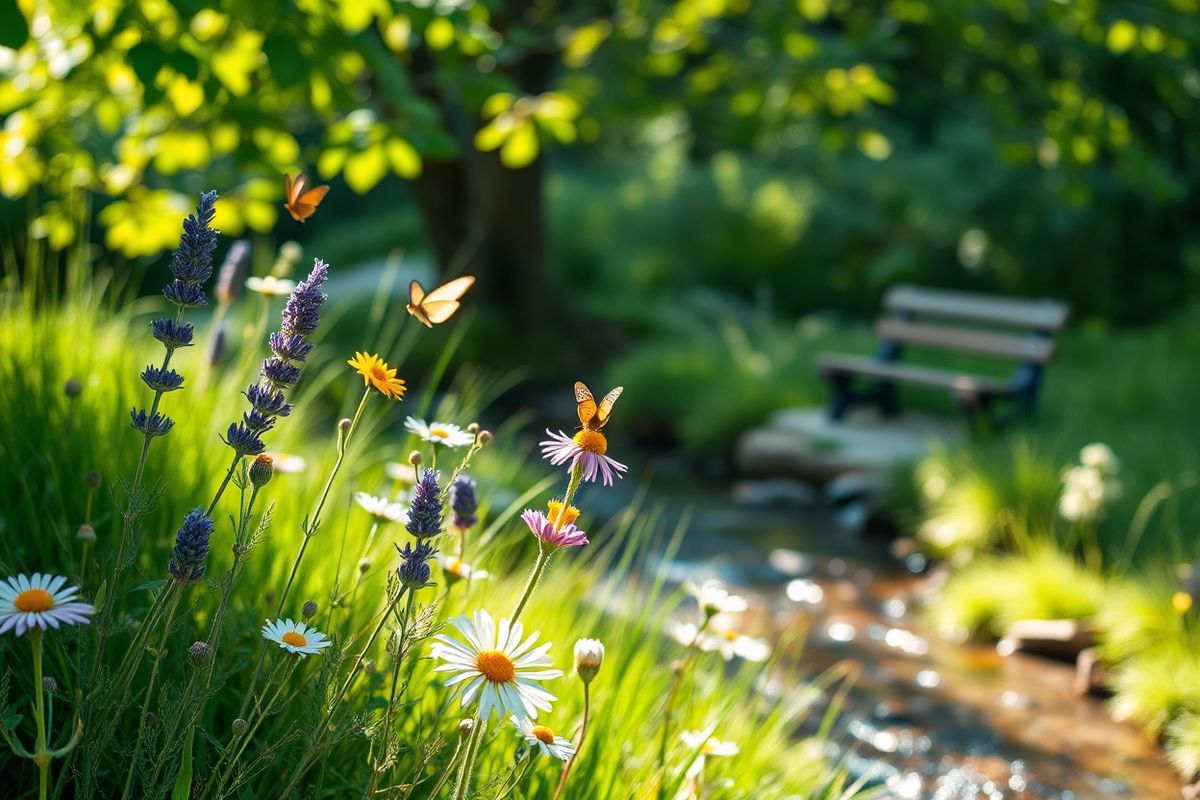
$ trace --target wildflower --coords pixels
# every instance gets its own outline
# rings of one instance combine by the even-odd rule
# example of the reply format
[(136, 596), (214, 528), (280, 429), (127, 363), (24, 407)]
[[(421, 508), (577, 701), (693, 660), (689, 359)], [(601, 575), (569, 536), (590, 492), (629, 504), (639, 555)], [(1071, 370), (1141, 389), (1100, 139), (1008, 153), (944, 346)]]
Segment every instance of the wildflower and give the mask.
[(248, 476), (250, 481), (253, 486), (260, 488), (270, 482), (273, 476), (274, 466), (274, 461), (269, 455), (258, 455), (248, 471)]
[(320, 290), (328, 277), (328, 264), (315, 258), (313, 270), (291, 293), (282, 312), (282, 320), (281, 331), (288, 336), (299, 334), (307, 336), (314, 332), (319, 325), (321, 308), (327, 298)]
[(295, 454), (280, 452), (272, 452), (268, 454), (272, 459), (274, 472), (282, 474), (297, 474), (306, 470), (307, 462), (303, 457)]
[(1080, 463), (1084, 466), (1094, 468), (1106, 475), (1116, 475), (1119, 471), (1120, 462), (1110, 447), (1102, 443), (1091, 443), (1081, 449), (1079, 457)]
[(302, 606), (301, 612), (304, 619), (310, 618), (316, 614), (318, 610), (318, 605), (315, 601), (307, 600)]
[(241, 284), (241, 277), (244, 273), (249, 262), (250, 246), (247, 240), (242, 239), (234, 242), (227, 252), (226, 257), (219, 272), (214, 292), (220, 303), (227, 305), (233, 302), (237, 297)]
[(194, 329), (191, 324), (178, 322), (168, 318), (151, 321), (152, 334), (154, 338), (161, 342), (167, 350), (172, 351), (179, 348), (192, 346), (194, 337)]
[(204, 575), (205, 563), (209, 550), (209, 541), (215, 524), (202, 507), (197, 507), (188, 513), (176, 534), (176, 539), (168, 566), (168, 571), (173, 578), (183, 584), (196, 582)]
[(547, 506), (547, 512), (546, 516), (557, 526), (571, 524), (577, 519), (580, 513), (580, 509), (574, 506), (567, 506), (564, 510), (564, 503), (559, 500), (553, 499), (548, 501)]
[(213, 656), (213, 652), (211, 648), (206, 642), (200, 641), (195, 641), (189, 648), (188, 653), (188, 657), (193, 666), (200, 667), (207, 665), (212, 661)]
[(291, 412), (292, 406), (286, 403), (284, 392), (268, 387), (256, 384), (251, 386), (243, 393), (253, 409), (266, 416), (276, 416), (281, 417), (288, 416)]
[(397, 369), (389, 367), (388, 363), (377, 355), (360, 352), (356, 351), (354, 358), (346, 361), (364, 380), (364, 386), (371, 386), (386, 398), (399, 400), (403, 398), (406, 388), (404, 381), (396, 377)]
[(77, 378), (71, 378), (66, 381), (63, 388), (64, 393), (68, 398), (73, 399), (79, 397), (82, 392), (82, 384)]
[(42, 680), (42, 686), (43, 690), (49, 693), (54, 693), (58, 688), (56, 679), (51, 676), (45, 676)]
[(263, 637), (278, 644), (281, 648), (303, 658), (310, 654), (316, 654), (333, 643), (326, 636), (315, 628), (311, 628), (300, 622), (296, 622), (290, 619), (278, 619), (273, 622), (267, 621), (261, 632)]
[(100, 484), (102, 480), (102, 474), (97, 470), (90, 470), (85, 477), (86, 485), (90, 488), (97, 488)]
[(80, 525), (79, 529), (77, 530), (76, 537), (78, 541), (91, 543), (96, 541), (96, 533), (94, 529), (91, 525), (85, 523)]
[(45, 630), (71, 624), (86, 624), (95, 610), (92, 605), (78, 600), (79, 587), (63, 588), (67, 578), (60, 576), (36, 573), (31, 576), (23, 574), (0, 581), (0, 635), (14, 629), (17, 637), (36, 627)]
[(210, 227), (215, 214), (216, 191), (202, 193), (194, 214), (189, 215), (183, 222), (184, 233), (181, 238), (179, 247), (173, 255), (169, 267), (175, 278), (187, 284), (203, 284), (212, 275), (212, 259), (217, 243), (218, 233)]
[(421, 588), (429, 582), (430, 574), (430, 567), (428, 561), (433, 555), (435, 549), (430, 545), (421, 541), (415, 548), (407, 542), (403, 548), (397, 547), (398, 554), (401, 560), (397, 573), (401, 583), (413, 589)]
[(685, 591), (690, 595), (695, 598), (702, 612), (707, 619), (718, 613), (740, 613), (748, 609), (748, 603), (743, 597), (729, 593), (721, 582), (714, 580), (708, 580), (698, 585), (690, 581), (684, 584)]
[(174, 421), (165, 415), (157, 412), (152, 413), (134, 408), (131, 412), (131, 427), (150, 437), (162, 436), (169, 432), (174, 425)]
[(240, 718), (236, 718), (231, 725), (231, 728), (234, 736), (240, 736), (244, 734), (248, 728), (248, 724), (247, 720)]
[(300, 378), (301, 372), (300, 367), (278, 356), (272, 356), (263, 361), (260, 370), (260, 376), (268, 382), (275, 390), (284, 390), (293, 388)]
[(448, 585), (463, 580), (468, 581), (485, 579), (491, 574), (487, 571), (475, 568), (470, 564), (452, 556), (438, 556), (438, 561), (446, 577)]
[(268, 276), (262, 277), (250, 277), (245, 282), (245, 286), (251, 291), (270, 297), (284, 296), (290, 294), (296, 287), (295, 281)]
[(470, 718), (464, 718), (460, 720), (458, 727), (459, 736), (463, 739), (470, 735), (474, 728), (474, 720)]
[(280, 332), (273, 332), (269, 335), (268, 342), (271, 350), (278, 357), (286, 361), (300, 363), (304, 362), (316, 346), (302, 335), (296, 334), (288, 336)]
[(574, 437), (569, 437), (560, 431), (556, 433), (546, 429), (550, 439), (540, 442), (542, 454), (552, 465), (557, 466), (569, 463), (569, 469), (573, 470), (577, 464), (581, 464), (583, 480), (595, 482), (599, 476), (605, 485), (613, 485), (614, 476), (621, 477), (628, 467), (606, 455), (607, 447), (607, 438), (598, 431), (585, 429), (577, 432)]
[(519, 622), (510, 624), (507, 619), (500, 619), (498, 627), (486, 611), (475, 611), (474, 617), (460, 616), (451, 622), (467, 641), (463, 642), (440, 633), (430, 653), (446, 663), (434, 668), (436, 672), (454, 672), (444, 685), (462, 688), (461, 707), (466, 707), (478, 701), (478, 716), (486, 721), (495, 712), (535, 720), (539, 710), (548, 711), (555, 698), (539, 685), (539, 681), (562, 676), (562, 671), (554, 668), (548, 655), (549, 643), (533, 648), (539, 634), (535, 633), (523, 640), (523, 625)]
[(1059, 503), (1059, 513), (1066, 520), (1084, 522), (1096, 522), (1104, 516), (1105, 508), (1110, 502), (1121, 495), (1121, 483), (1097, 467), (1089, 466), (1076, 466), (1067, 470), (1063, 476), (1063, 491)]
[(543, 512), (527, 509), (522, 513), (521, 518), (536, 537), (546, 544), (554, 548), (565, 547), (578, 547), (588, 544), (588, 539), (584, 531), (578, 529), (572, 524), (565, 524), (557, 529), (554, 524)]
[(411, 416), (406, 419), (405, 424), (406, 429), (424, 441), (443, 446), (454, 448), (471, 445), (476, 437), (455, 424), (440, 422), (429, 423)]
[(576, 751), (576, 747), (571, 741), (563, 737), (557, 736), (549, 727), (534, 724), (531, 720), (522, 718), (518, 715), (514, 715), (510, 719), (515, 728), (529, 746), (537, 748), (543, 754), (552, 756), (562, 761), (569, 761)]
[(472, 527), (478, 522), (477, 512), (476, 481), (465, 475), (459, 475), (452, 483), (449, 492), (449, 502), (453, 516), (452, 521), (454, 526), (460, 530), (466, 530)]
[(372, 563), (369, 558), (363, 557), (358, 563), (358, 570), (361, 574), (365, 574), (371, 569)]
[(372, 495), (361, 491), (355, 494), (356, 503), (366, 511), (378, 522), (392, 522), (403, 524), (408, 522), (408, 513), (401, 503), (391, 501), (384, 497)]
[(163, 393), (181, 389), (185, 378), (173, 369), (163, 369), (149, 364), (140, 376), (145, 384), (152, 390)]
[(409, 464), (397, 462), (387, 462), (385, 465), (385, 474), (391, 480), (401, 483), (411, 485), (414, 481), (414, 472)]
[(265, 449), (265, 444), (254, 430), (244, 423), (232, 423), (227, 430), (226, 434), (222, 439), (225, 443), (241, 456), (256, 455), (261, 454)]
[(406, 527), (409, 533), (419, 539), (427, 538), (442, 533), (442, 505), (438, 483), (438, 474), (435, 470), (426, 468), (423, 472), (414, 490)]
[(740, 752), (740, 746), (733, 742), (720, 740), (712, 737), (710, 731), (683, 731), (679, 736), (687, 747), (698, 753), (687, 773), (687, 778), (695, 778), (704, 770), (706, 757), (726, 757), (735, 755)]
[(574, 648), (575, 668), (577, 674), (585, 684), (590, 684), (600, 670), (605, 654), (605, 647), (601, 641), (591, 638), (584, 638), (577, 641)]
[(718, 652), (725, 661), (731, 661), (736, 657), (746, 661), (757, 662), (765, 661), (770, 656), (771, 650), (770, 644), (765, 640), (745, 636), (731, 626), (703, 639), (700, 644), (701, 650)]

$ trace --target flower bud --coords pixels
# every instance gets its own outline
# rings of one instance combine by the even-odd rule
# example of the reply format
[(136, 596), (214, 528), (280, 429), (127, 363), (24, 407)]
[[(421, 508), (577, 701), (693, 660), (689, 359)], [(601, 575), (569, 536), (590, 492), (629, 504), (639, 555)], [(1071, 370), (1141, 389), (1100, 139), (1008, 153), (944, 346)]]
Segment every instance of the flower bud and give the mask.
[(102, 477), (101, 473), (97, 470), (92, 470), (87, 473), (85, 480), (86, 484), (89, 488), (96, 488), (101, 484)]
[(464, 718), (459, 722), (458, 729), (459, 736), (464, 739), (471, 734), (474, 727), (474, 720), (469, 718)]
[(473, 434), (477, 434), (480, 430), (480, 426), (477, 422), (473, 422), (468, 425), (466, 429), (469, 433)]
[(246, 719), (238, 718), (233, 721), (231, 728), (234, 736), (240, 737), (245, 733), (248, 727)]
[(338, 426), (339, 432), (345, 433), (349, 431), (353, 423), (349, 418), (344, 418), (339, 421)]
[(375, 672), (376, 665), (374, 659), (364, 659), (362, 663), (362, 668), (364, 673), (369, 675)]
[(206, 642), (200, 641), (196, 641), (190, 647), (188, 651), (189, 660), (194, 667), (201, 667), (207, 665), (212, 661), (213, 655), (212, 649)]
[(483, 430), (478, 433), (477, 438), (480, 445), (485, 445), (491, 442), (493, 438), (493, 434), (488, 430)]
[(605, 651), (603, 643), (596, 639), (584, 638), (577, 641), (574, 647), (575, 668), (578, 675), (585, 684), (589, 684), (598, 673), (604, 659)]
[(57, 688), (57, 681), (51, 676), (45, 676), (42, 680), (42, 687), (45, 692), (53, 693)]
[(358, 563), (358, 569), (360, 573), (364, 574), (370, 570), (372, 563), (369, 558), (362, 558)]
[(96, 533), (93, 527), (88, 524), (82, 524), (79, 528), (76, 534), (76, 539), (81, 542), (91, 543), (96, 541)]
[(65, 382), (63, 389), (67, 397), (71, 399), (77, 398), (81, 394), (83, 387), (81, 382), (75, 378), (71, 378)]
[(410, 453), (408, 460), (409, 464), (413, 466), (419, 466), (422, 462), (422, 455), (419, 451), (415, 450)]
[(318, 605), (315, 601), (307, 600), (303, 605), (301, 611), (303, 618), (307, 620), (315, 615), (318, 610)]
[(259, 455), (252, 464), (249, 470), (249, 480), (256, 487), (260, 488), (268, 483), (271, 479), (273, 475), (273, 460), (270, 456), (264, 455)]
[(148, 727), (153, 725), (156, 721), (157, 717), (152, 711), (147, 711), (143, 718), (144, 725)]

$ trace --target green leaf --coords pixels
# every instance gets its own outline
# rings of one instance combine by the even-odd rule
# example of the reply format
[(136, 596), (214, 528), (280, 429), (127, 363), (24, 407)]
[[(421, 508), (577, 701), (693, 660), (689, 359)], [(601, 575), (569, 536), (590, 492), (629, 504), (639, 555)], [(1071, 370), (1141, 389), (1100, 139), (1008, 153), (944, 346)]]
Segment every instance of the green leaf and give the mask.
[(3, 726), (9, 729), (13, 729), (17, 727), (23, 719), (23, 715), (13, 709), (9, 709), (3, 719)]
[(347, 184), (355, 193), (363, 194), (370, 190), (383, 178), (387, 171), (387, 163), (382, 145), (375, 145), (364, 151), (351, 156), (347, 161), (344, 170), (344, 176)]
[(536, 159), (539, 153), (539, 143), (535, 127), (531, 120), (525, 119), (516, 125), (500, 148), (500, 160), (507, 167), (513, 169), (521, 168), (529, 165)]
[(153, 590), (161, 588), (166, 585), (167, 581), (166, 579), (158, 579), (160, 580), (151, 581), (140, 584), (131, 588), (127, 593), (128, 594), (144, 590)]
[(413, 146), (402, 139), (392, 138), (386, 144), (386, 152), (393, 171), (398, 175), (407, 179), (417, 178), (420, 174), (422, 167), (420, 156)]
[(172, 800), (189, 800), (192, 786), (193, 764), (193, 747), (195, 726), (191, 726), (188, 731), (183, 747), (180, 768), (171, 796)]
[(29, 38), (29, 30), (27, 22), (15, 0), (0, 0), (0, 46), (16, 49), (21, 47)]
[(307, 75), (307, 61), (301, 54), (294, 38), (277, 33), (270, 36), (264, 41), (263, 50), (269, 62), (271, 73), (282, 88), (288, 88), (304, 80)]

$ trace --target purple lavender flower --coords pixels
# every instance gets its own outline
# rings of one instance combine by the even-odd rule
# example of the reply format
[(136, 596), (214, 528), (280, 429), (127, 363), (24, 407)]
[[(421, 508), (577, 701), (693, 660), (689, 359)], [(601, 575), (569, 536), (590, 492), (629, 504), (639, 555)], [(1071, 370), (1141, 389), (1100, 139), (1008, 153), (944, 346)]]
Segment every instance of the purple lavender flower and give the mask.
[(162, 436), (169, 432), (174, 425), (174, 421), (162, 413), (151, 413), (144, 410), (134, 409), (131, 412), (131, 427), (150, 437)]
[(159, 319), (151, 322), (152, 335), (164, 345), (168, 350), (172, 350), (193, 345), (194, 331), (192, 324), (180, 323), (170, 319)]
[(419, 542), (415, 548), (407, 542), (403, 548), (396, 546), (401, 562), (397, 572), (398, 576), (403, 584), (414, 589), (422, 587), (429, 581), (430, 569), (428, 562), (435, 552), (433, 546), (424, 542)]
[(207, 515), (202, 507), (197, 507), (188, 513), (176, 534), (176, 539), (168, 566), (168, 571), (172, 577), (181, 583), (192, 583), (197, 581), (204, 575), (205, 563), (209, 550), (209, 542), (214, 526), (212, 519)]
[(414, 489), (406, 530), (419, 540), (438, 535), (442, 530), (442, 505), (438, 483), (438, 474), (434, 469), (426, 468)]
[(243, 416), (241, 422), (230, 425), (223, 440), (241, 456), (256, 455), (266, 449), (260, 435), (272, 428), (276, 417), (288, 416), (293, 407), (286, 402), (285, 390), (293, 388), (300, 379), (302, 363), (312, 353), (313, 345), (306, 337), (317, 329), (326, 297), (320, 290), (328, 276), (328, 265), (316, 259), (312, 271), (291, 293), (282, 314), (281, 330), (270, 335), (268, 339), (272, 354), (262, 362), (259, 382), (250, 386), (244, 393), (251, 407)]
[(184, 377), (174, 370), (156, 367), (149, 364), (141, 374), (142, 381), (152, 390), (163, 393), (181, 389), (184, 381)]
[(243, 277), (249, 262), (250, 246), (247, 240), (242, 239), (234, 242), (230, 247), (220, 270), (214, 290), (215, 295), (220, 303), (227, 305), (236, 300), (243, 286)]
[(197, 284), (190, 284), (176, 278), (166, 286), (163, 291), (164, 296), (171, 302), (182, 309), (200, 307), (206, 305), (207, 301), (203, 288)]
[(477, 507), (476, 489), (477, 485), (474, 480), (465, 475), (459, 475), (452, 484), (449, 491), (449, 501), (453, 516), (452, 520), (455, 527), (464, 530), (471, 528), (477, 523), (478, 519), (476, 515)]
[(202, 194), (194, 214), (187, 217), (183, 224), (184, 231), (179, 247), (173, 255), (170, 265), (171, 272), (178, 279), (188, 284), (198, 284), (206, 282), (212, 274), (212, 261), (219, 233), (210, 227), (215, 214), (216, 191), (211, 191)]

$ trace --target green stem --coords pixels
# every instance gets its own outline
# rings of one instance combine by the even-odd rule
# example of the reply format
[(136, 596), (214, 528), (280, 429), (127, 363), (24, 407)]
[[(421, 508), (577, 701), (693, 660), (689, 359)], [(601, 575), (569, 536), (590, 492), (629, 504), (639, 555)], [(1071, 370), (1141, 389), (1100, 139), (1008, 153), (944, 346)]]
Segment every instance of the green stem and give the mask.
[(660, 741), (658, 756), (658, 765), (659, 779), (657, 793), (658, 800), (664, 800), (666, 789), (666, 759), (674, 704), (683, 680), (690, 664), (694, 653), (698, 651), (698, 644), (702, 635), (711, 621), (711, 616), (706, 615), (687, 648), (676, 672), (665, 703), (662, 735)]
[(37, 728), (34, 759), (39, 771), (39, 800), (47, 800), (49, 785), (49, 771), (51, 758), (47, 744), (48, 734), (46, 729), (45, 696), (43, 685), (43, 672), (42, 653), (43, 639), (42, 630), (35, 626), (30, 632), (33, 654), (35, 702), (35, 720)]
[(539, 538), (539, 550), (535, 564), (522, 594), (509, 619), (510, 623), (515, 623), (531, 597), (535, 588), (546, 568), (553, 550), (545, 548)]
[(122, 800), (129, 797), (147, 725), (146, 720), (147, 713), (152, 699), (159, 667), (163, 659), (164, 652), (181, 596), (181, 592), (176, 591), (173, 595), (158, 648), (155, 654), (151, 673), (146, 690), (138, 721), (138, 733), (133, 754), (131, 758), (122, 796)]
[(468, 742), (466, 751), (461, 762), (452, 795), (450, 800), (464, 800), (468, 795), (471, 776), (478, 747), (482, 732), (483, 722), (479, 717), (475, 717), (473, 727)]
[[(213, 782), (216, 787), (216, 797), (220, 797), (225, 784), (232, 775), (236, 764), (289, 680), (300, 660), (299, 655), (282, 661), (281, 667), (276, 669), (271, 675), (272, 679), (281, 672), (284, 673), (269, 700), (264, 704), (261, 696), (251, 715), (253, 722), (240, 738), (239, 746), (218, 780)], [(210, 774), (215, 776), (225, 757), (228, 753), (228, 748)], [(270, 679), (263, 694), (270, 685)]]
[[(390, 743), (391, 723), (398, 687), (400, 670), (402, 665), (401, 657), (407, 644), (407, 640), (411, 618), (415, 608), (415, 592), (410, 590), (401, 624), (401, 642), (397, 650), (392, 672), (389, 698), (384, 721), (384, 735), (382, 747), (381, 759), (385, 764), (388, 757), (388, 748)], [(373, 771), (368, 797), (372, 797), (382, 770), (378, 764)]]
[(563, 793), (571, 770), (583, 747), (585, 741), (590, 713), (590, 682), (584, 682), (584, 703), (583, 718), (578, 745), (575, 752), (562, 768), (560, 779), (552, 800), (559, 800)]
[(216, 505), (222, 496), (243, 457), (241, 454), (235, 452), (234, 457), (223, 479), (209, 505), (207, 509), (206, 514), (211, 517)]

